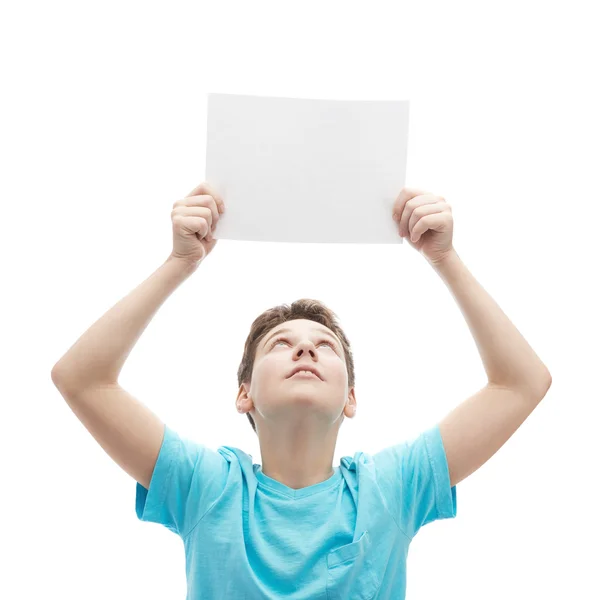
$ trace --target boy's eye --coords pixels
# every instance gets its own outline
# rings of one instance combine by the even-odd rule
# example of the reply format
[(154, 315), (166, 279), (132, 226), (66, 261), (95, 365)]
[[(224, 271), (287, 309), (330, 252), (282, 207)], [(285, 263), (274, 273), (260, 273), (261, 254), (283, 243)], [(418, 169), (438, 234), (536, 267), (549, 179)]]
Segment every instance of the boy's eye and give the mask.
[[(272, 348), (278, 343), (283, 341), (287, 342), (288, 340), (284, 338), (278, 338), (271, 344), (270, 348)], [(331, 348), (335, 350), (335, 349), (334, 345), (330, 342), (326, 340), (321, 340), (318, 345), (325, 343), (329, 345)]]

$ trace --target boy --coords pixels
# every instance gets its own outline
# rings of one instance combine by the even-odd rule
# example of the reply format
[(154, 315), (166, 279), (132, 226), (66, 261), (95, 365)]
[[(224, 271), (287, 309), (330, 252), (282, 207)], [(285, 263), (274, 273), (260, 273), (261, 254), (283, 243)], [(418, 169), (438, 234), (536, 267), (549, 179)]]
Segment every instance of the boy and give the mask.
[(500, 448), (541, 401), (552, 382), (547, 369), (505, 315), (471, 275), (452, 247), (452, 214), (444, 198), (404, 188), (393, 206), (400, 235), (426, 257), (453, 293), (476, 340), (490, 383), (417, 438), (388, 448), (372, 455), (361, 452), (342, 458), (339, 468), (331, 466), (340, 423), (356, 414), (353, 361), (349, 343), (333, 312), (317, 301), (304, 299), (266, 311), (253, 322), (238, 372), (237, 411), (246, 415), (259, 438), (262, 466), (238, 448), (223, 446), (215, 451), (178, 435), (116, 383), (123, 363), (146, 326), (167, 297), (196, 270), (218, 242), (211, 236), (225, 207), (222, 199), (203, 183), (174, 205), (172, 215), (174, 242), (171, 256), (159, 269), (90, 328), (55, 366), (51, 377), (74, 412), (110, 456), (136, 480), (136, 512), (139, 519), (162, 524), (181, 537), (185, 545), (188, 598), (400, 599), (405, 597), (407, 552), (410, 542), (422, 526), (435, 520), (456, 517), (456, 484), (475, 471)]

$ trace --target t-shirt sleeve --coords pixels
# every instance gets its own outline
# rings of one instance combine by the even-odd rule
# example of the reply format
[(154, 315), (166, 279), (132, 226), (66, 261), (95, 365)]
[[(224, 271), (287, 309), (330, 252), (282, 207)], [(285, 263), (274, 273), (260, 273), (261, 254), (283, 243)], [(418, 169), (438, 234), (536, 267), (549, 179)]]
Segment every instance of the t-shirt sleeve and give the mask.
[(456, 486), (450, 487), (450, 480), (446, 454), (438, 424), (413, 439), (384, 449), (372, 456), (376, 467), (377, 481), (390, 509), (398, 520), (398, 524), (411, 539), (421, 527), (433, 521), (456, 517)]
[(136, 515), (141, 520), (161, 524), (182, 537), (186, 536), (210, 508), (222, 493), (226, 485), (229, 467), (229, 463), (220, 453), (196, 442), (183, 438), (176, 432), (165, 424), (163, 440), (151, 479), (149, 490), (136, 481)]

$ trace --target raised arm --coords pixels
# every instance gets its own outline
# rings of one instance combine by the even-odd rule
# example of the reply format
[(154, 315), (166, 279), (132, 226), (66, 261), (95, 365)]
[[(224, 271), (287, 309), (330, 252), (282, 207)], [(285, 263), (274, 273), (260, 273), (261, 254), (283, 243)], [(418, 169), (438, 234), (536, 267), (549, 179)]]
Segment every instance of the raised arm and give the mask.
[(163, 302), (194, 270), (186, 263), (170, 258), (152, 275), (118, 303), (89, 328), (54, 367), (51, 379), (74, 413), (94, 438), (114, 461), (138, 482), (148, 489), (156, 461), (163, 441), (164, 423), (148, 408), (118, 384), (118, 377), (123, 365), (131, 350)]

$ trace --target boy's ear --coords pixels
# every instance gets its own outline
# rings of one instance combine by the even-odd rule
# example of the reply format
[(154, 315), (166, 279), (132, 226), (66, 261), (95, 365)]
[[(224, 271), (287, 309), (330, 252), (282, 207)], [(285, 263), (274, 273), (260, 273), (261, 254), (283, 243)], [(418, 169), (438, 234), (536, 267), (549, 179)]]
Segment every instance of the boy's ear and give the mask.
[(356, 398), (354, 388), (351, 388), (348, 397), (348, 401), (344, 408), (344, 413), (346, 417), (351, 418), (355, 416), (357, 408)]
[(253, 404), (250, 396), (249, 395), (249, 387), (246, 383), (242, 383), (239, 389), (235, 404), (236, 404), (236, 410), (242, 414), (248, 412), (253, 408)]

